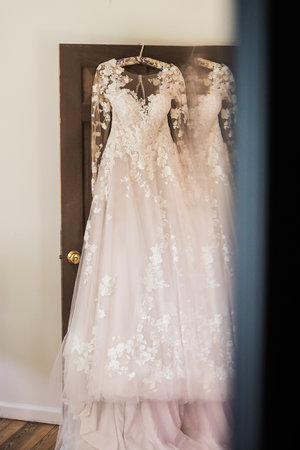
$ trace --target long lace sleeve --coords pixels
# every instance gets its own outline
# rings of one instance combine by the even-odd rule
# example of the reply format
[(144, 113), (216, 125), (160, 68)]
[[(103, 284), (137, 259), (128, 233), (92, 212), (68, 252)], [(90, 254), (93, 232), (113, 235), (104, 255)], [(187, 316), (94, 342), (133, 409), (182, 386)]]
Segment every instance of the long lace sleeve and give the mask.
[(182, 73), (176, 66), (173, 71), (173, 76), (171, 108), (168, 117), (171, 133), (173, 140), (177, 145), (178, 151), (182, 153), (187, 149), (188, 137), (188, 109), (185, 82)]
[(226, 143), (230, 160), (233, 168), (235, 165), (236, 156), (235, 151), (235, 129), (237, 112), (236, 89), (235, 81), (232, 73), (228, 66), (222, 64), (219, 74), (220, 76), (220, 80), (222, 96), (222, 105), (219, 117), (220, 126), (224, 142)]
[(106, 95), (106, 86), (101, 75), (102, 66), (100, 64), (96, 70), (92, 87), (91, 106), (91, 170), (92, 174), (91, 179), (91, 192), (93, 197), (94, 191), (94, 186), (97, 179), (101, 157), (105, 147), (107, 139), (109, 135), (111, 124), (111, 106), (109, 100)]

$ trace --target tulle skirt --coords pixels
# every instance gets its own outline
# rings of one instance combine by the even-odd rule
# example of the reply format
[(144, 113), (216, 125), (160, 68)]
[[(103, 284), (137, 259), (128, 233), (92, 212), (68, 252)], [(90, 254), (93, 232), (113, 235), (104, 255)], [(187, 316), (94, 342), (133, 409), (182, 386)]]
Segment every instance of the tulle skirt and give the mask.
[(231, 448), (231, 436), (229, 432), (232, 425), (231, 408), (227, 403), (210, 403), (195, 402), (190, 404), (182, 405), (175, 401), (163, 402), (146, 400), (135, 405), (124, 402), (115, 403), (95, 402), (92, 407), (93, 411), (86, 416), (81, 416), (80, 420), (73, 418), (67, 407), (65, 408), (63, 425), (59, 429), (56, 445), (56, 448), (64, 450), (92, 450), (96, 449), (109, 450), (226, 450)]
[[(64, 417), (55, 449), (204, 449), (224, 449), (228, 443), (228, 405), (233, 375), (233, 353), (234, 341), (233, 328), (230, 224), (232, 203), (230, 186), (220, 189), (204, 178), (195, 177), (195, 167), (189, 173), (175, 147), (170, 149), (167, 172), (158, 165), (153, 171), (142, 176), (133, 173), (130, 158), (111, 143), (107, 147), (100, 166), (89, 216), (86, 226), (83, 246), (74, 289), (68, 329), (60, 350), (63, 370), (63, 391)], [(221, 204), (212, 203), (212, 193)]]

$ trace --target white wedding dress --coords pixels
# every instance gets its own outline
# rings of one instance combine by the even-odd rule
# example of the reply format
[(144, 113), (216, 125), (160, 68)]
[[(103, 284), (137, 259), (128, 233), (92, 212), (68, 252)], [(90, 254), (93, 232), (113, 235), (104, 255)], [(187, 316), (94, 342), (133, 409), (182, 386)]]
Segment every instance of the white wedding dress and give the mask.
[[(63, 364), (63, 421), (60, 427), (55, 449), (72, 450), (134, 450), (197, 449), (208, 450), (229, 448), (229, 425), (234, 343), (232, 296), (232, 257), (230, 177), (222, 167), (212, 171), (211, 161), (203, 149), (212, 140), (218, 144), (229, 168), (225, 145), (217, 126), (213, 126), (207, 135), (194, 139), (188, 129), (188, 111), (184, 79), (178, 66), (166, 65), (158, 72), (138, 75), (119, 65), (115, 58), (97, 66), (93, 85), (91, 122), (92, 178), (92, 199), (73, 296), (68, 329), (60, 350)], [(216, 123), (219, 111), (207, 101), (203, 113), (207, 120)], [(203, 141), (195, 147), (198, 138)]]

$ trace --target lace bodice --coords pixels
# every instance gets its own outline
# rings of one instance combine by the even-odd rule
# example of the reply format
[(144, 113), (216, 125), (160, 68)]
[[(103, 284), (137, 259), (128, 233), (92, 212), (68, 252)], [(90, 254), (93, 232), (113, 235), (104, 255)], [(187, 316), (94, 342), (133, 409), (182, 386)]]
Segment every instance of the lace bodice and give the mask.
[[(176, 143), (176, 147), (179, 151), (184, 142), (185, 130), (188, 118), (187, 105), (184, 80), (181, 72), (178, 67), (172, 64), (163, 66), (159, 72), (143, 74), (133, 73), (118, 64), (114, 58), (106, 62), (99, 64), (95, 73), (91, 103), (92, 113), (91, 133), (92, 171), (91, 189), (93, 193), (100, 160), (109, 137), (115, 142), (119, 142), (121, 151), (131, 152), (132, 161), (136, 161), (137, 168), (142, 169), (151, 163), (151, 146), (160, 144), (161, 148), (170, 147), (170, 142)], [(160, 154), (162, 166), (166, 155)], [(135, 149), (139, 149), (138, 154)]]

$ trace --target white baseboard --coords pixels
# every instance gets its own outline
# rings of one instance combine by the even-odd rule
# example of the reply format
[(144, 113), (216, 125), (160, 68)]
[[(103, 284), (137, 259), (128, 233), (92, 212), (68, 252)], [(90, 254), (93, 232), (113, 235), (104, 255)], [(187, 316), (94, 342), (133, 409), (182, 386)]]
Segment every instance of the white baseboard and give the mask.
[(0, 417), (3, 418), (30, 421), (45, 423), (57, 424), (61, 424), (62, 414), (62, 410), (58, 408), (36, 405), (0, 401)]

